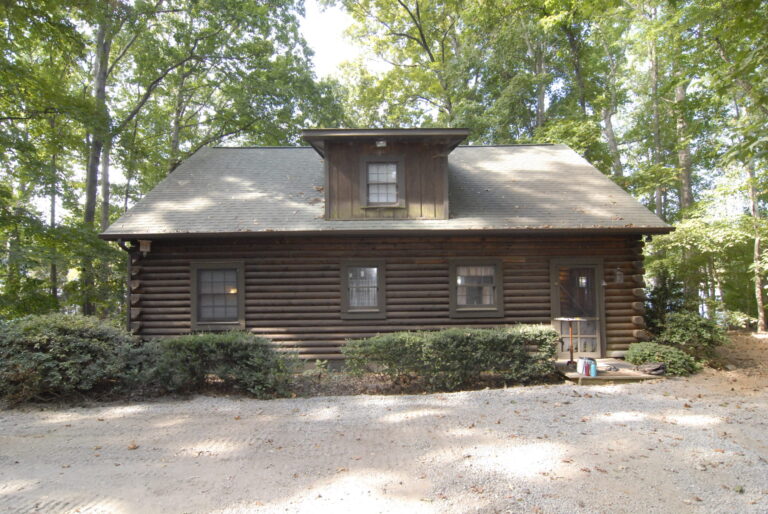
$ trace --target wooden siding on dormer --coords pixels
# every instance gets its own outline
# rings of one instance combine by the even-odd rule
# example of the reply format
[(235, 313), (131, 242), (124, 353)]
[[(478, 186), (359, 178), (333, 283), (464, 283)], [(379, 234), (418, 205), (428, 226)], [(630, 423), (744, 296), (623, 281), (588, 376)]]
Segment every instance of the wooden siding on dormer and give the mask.
[[(376, 148), (374, 142), (349, 141), (349, 142), (329, 142), (326, 147), (327, 184), (326, 207), (326, 218), (336, 220), (377, 219), (448, 219), (447, 149), (443, 144), (409, 143), (388, 141), (386, 148)], [(364, 207), (361, 194), (364, 189), (361, 170), (363, 158), (369, 156), (379, 156), (385, 160), (388, 155), (403, 157), (405, 178), (405, 207)]]

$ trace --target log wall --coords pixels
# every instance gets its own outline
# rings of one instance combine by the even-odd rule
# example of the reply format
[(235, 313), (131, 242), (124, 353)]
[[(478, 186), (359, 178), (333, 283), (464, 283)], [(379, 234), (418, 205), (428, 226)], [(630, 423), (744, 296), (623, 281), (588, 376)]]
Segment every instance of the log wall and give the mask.
[[(297, 350), (304, 358), (341, 359), (340, 348), (346, 339), (370, 336), (380, 332), (403, 330), (434, 329), (450, 326), (483, 326), (518, 323), (551, 323), (550, 259), (557, 257), (592, 257), (603, 260), (604, 276), (606, 356), (621, 356), (630, 343), (644, 337), (642, 311), (642, 243), (639, 236), (541, 236), (441, 237), (424, 235), (407, 237), (258, 237), (234, 239), (180, 240), (153, 241), (151, 252), (143, 256), (134, 254), (130, 280), (132, 329), (141, 336), (152, 337), (189, 333), (191, 324), (190, 297), (190, 262), (203, 259), (237, 259), (245, 263), (246, 328), (253, 332), (271, 339), (280, 347)], [(501, 318), (456, 319), (449, 316), (449, 258), (496, 257), (503, 261), (505, 317)], [(372, 257), (386, 261), (386, 320), (342, 320), (340, 314), (340, 260)], [(624, 274), (624, 283), (613, 283), (617, 266)]]

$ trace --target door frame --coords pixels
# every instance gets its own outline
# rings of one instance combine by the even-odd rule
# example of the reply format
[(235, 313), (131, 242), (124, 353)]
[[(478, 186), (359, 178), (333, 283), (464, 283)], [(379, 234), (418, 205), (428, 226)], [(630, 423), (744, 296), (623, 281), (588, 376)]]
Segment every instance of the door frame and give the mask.
[(560, 316), (559, 287), (559, 277), (558, 268), (562, 266), (581, 267), (593, 267), (595, 270), (596, 286), (596, 295), (598, 320), (597, 333), (599, 337), (599, 358), (603, 358), (606, 354), (605, 305), (605, 289), (606, 283), (604, 271), (603, 257), (560, 257), (550, 259), (550, 324), (559, 331), (559, 323), (553, 319)]

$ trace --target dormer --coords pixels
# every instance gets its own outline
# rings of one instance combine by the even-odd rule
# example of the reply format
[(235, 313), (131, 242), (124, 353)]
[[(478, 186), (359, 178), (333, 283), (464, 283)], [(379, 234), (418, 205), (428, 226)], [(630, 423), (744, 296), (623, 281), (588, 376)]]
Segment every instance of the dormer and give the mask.
[(468, 136), (468, 129), (317, 129), (303, 131), (303, 138), (323, 157), (325, 165), (325, 218), (329, 220), (384, 219), (449, 219), (448, 170), (448, 154)]

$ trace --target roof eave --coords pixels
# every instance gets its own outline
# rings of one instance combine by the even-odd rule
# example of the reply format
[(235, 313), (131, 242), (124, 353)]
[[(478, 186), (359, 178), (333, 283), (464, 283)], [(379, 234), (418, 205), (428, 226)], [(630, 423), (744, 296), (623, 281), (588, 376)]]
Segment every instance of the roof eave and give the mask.
[(302, 131), (302, 138), (309, 143), (321, 157), (325, 158), (325, 141), (339, 141), (359, 139), (442, 139), (446, 141), (450, 152), (469, 136), (469, 129), (463, 128), (436, 128), (434, 129), (307, 129)]
[(579, 228), (524, 228), (502, 229), (423, 229), (331, 230), (262, 231), (211, 232), (136, 233), (102, 233), (97, 237), (109, 241), (147, 239), (155, 240), (162, 239), (219, 238), (249, 237), (302, 236), (330, 236), (341, 235), (345, 236), (376, 235), (463, 235), (473, 234), (478, 235), (512, 235), (533, 234), (540, 235), (545, 234), (556, 235), (577, 233), (587, 235), (660, 235), (672, 232), (676, 229), (670, 226), (662, 227), (603, 227)]

